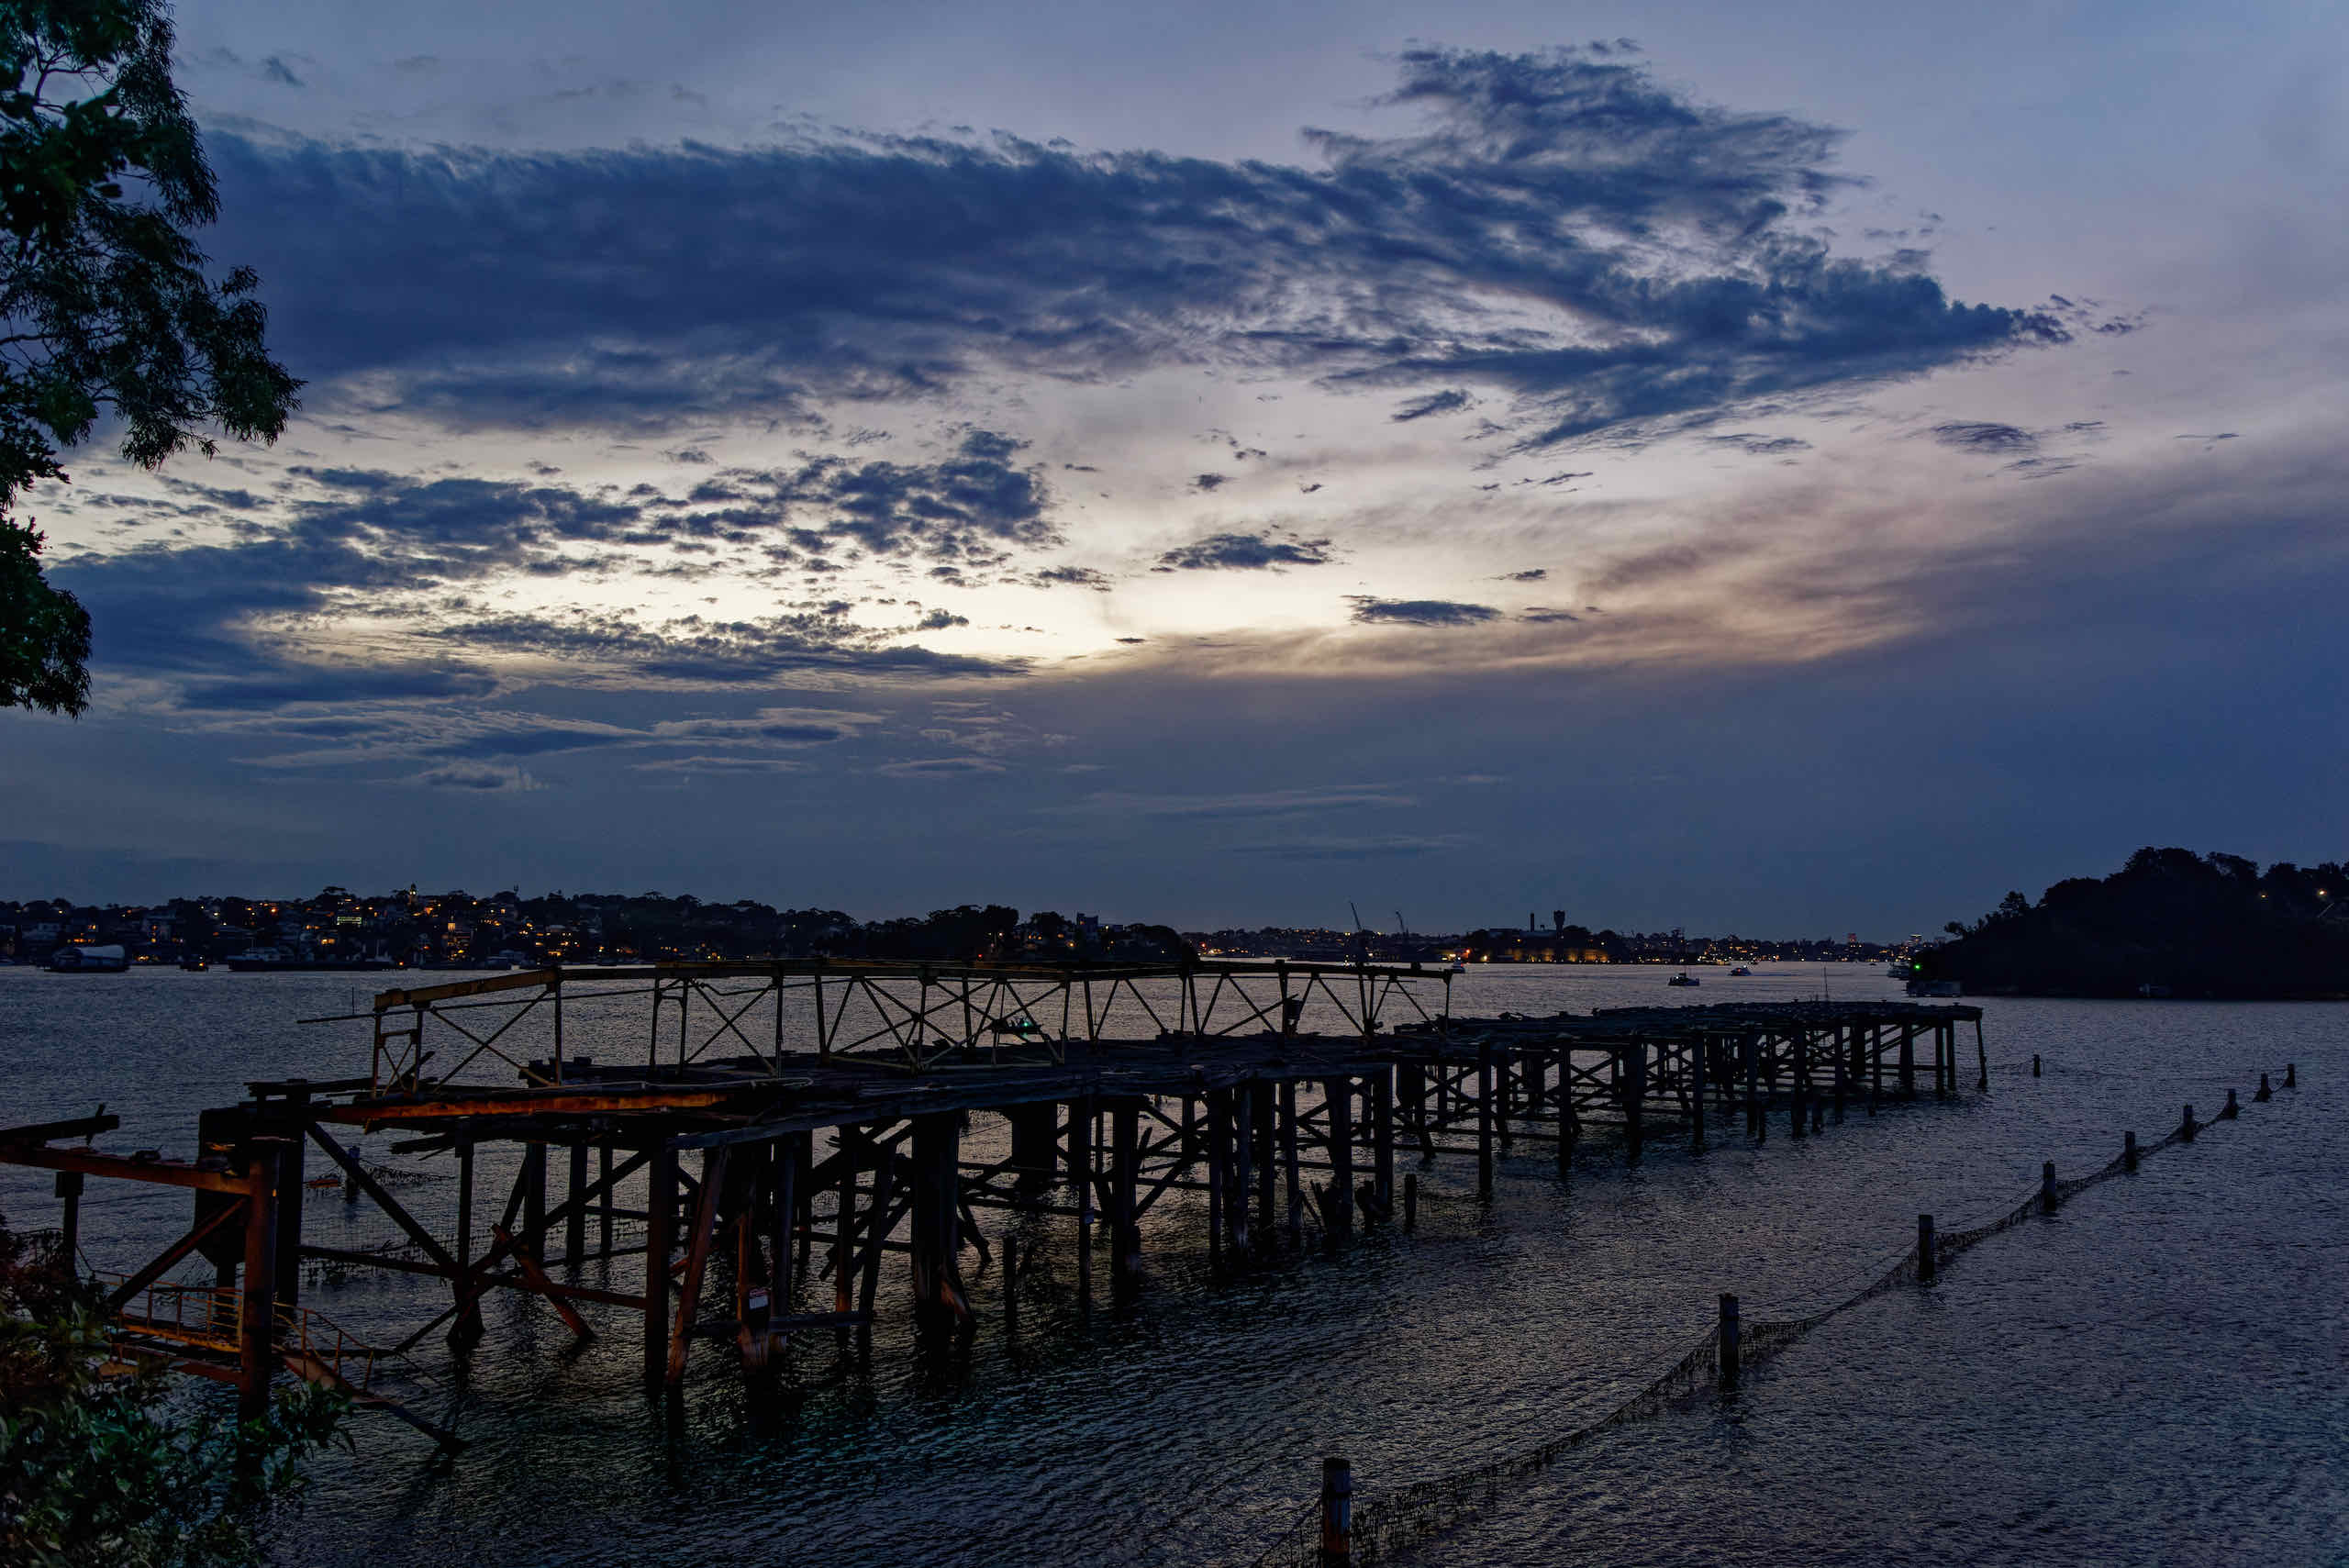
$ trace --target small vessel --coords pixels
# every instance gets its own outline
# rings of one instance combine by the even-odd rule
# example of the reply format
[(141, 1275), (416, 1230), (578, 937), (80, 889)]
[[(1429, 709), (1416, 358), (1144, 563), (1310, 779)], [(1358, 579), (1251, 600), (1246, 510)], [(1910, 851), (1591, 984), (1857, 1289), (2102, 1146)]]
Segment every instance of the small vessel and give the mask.
[(1692, 987), (1701, 984), (1699, 981), (1682, 971), (1665, 983), (1669, 988)]
[(186, 972), (204, 972), (209, 968), (208, 956), (199, 953), (183, 957), (178, 963), (178, 967)]
[(1727, 971), (1728, 977), (1751, 977), (1753, 973), (1751, 968), (1745, 965), (1740, 964), (1732, 967)]
[(1467, 972), (1467, 967), (1464, 962), (1455, 960), (1449, 964), (1447, 973), (1464, 973)]
[(1912, 977), (1908, 982), (1906, 987), (1907, 994), (1912, 996), (1959, 997), (1965, 995), (1962, 982), (1953, 979), (1930, 979)]
[(65, 973), (123, 973), (128, 968), (128, 958), (125, 947), (111, 945), (69, 945), (57, 948), (50, 956), (46, 966), (50, 972)]

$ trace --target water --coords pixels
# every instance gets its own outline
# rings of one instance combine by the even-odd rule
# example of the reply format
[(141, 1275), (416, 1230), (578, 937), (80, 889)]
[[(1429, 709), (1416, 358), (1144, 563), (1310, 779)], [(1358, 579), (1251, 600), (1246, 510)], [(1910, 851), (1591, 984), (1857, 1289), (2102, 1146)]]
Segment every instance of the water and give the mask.
[[(329, 1460), (280, 1547), (286, 1563), (918, 1563), (1246, 1562), (1309, 1498), (1322, 1452), (1346, 1451), (1364, 1492), (1448, 1472), (1540, 1442), (1643, 1380), (1708, 1326), (1717, 1292), (1740, 1291), (1751, 1319), (1802, 1309), (1898, 1254), (1922, 1210), (1954, 1229), (2028, 1191), (2048, 1157), (2068, 1176), (2104, 1162), (2130, 1128), (2156, 1138), (2191, 1100), (2206, 1118), (2236, 1088), (2243, 1118), (1965, 1255), (1939, 1285), (1871, 1301), (1772, 1360), (1742, 1392), (1608, 1434), (1414, 1561), (1431, 1564), (2349, 1562), (2349, 1223), (2339, 1173), (2348, 1157), (2349, 1006), (1988, 1000), (1992, 1094), (1854, 1115), (1816, 1140), (1731, 1140), (1701, 1157), (1658, 1146), (1634, 1173), (1594, 1143), (1563, 1188), (1543, 1146), (1505, 1159), (1494, 1206), (1476, 1206), (1470, 1162), (1426, 1170), (1419, 1228), (1209, 1284), (1199, 1207), (1162, 1202), (1145, 1222), (1152, 1282), (1133, 1313), (1077, 1329), (1064, 1235), (1008, 1340), (996, 1273), (964, 1261), (983, 1325), (963, 1362), (942, 1371), (915, 1359), (894, 1276), (869, 1372), (835, 1370), (828, 1340), (796, 1351), (801, 1389), (781, 1415), (751, 1410), (718, 1352), (704, 1352), (673, 1420), (641, 1396), (634, 1321), (590, 1307), (609, 1331), (579, 1350), (543, 1305), (507, 1295), (488, 1305), (489, 1337), (464, 1369), (427, 1341), (472, 1448), (443, 1475), (406, 1429), (362, 1418), (357, 1460)], [(0, 1121), (83, 1114), (100, 1097), (126, 1119), (111, 1146), (187, 1149), (195, 1106), (234, 1099), (247, 1078), (363, 1070), (365, 1043), (290, 1022), (348, 1006), (349, 981), (169, 973), (62, 978), (0, 970)], [(1855, 968), (1787, 966), (1672, 994), (1655, 969), (1483, 969), (1460, 982), (1462, 1013), (1806, 995), (1888, 996), (1891, 984)], [(94, 1182), (84, 1223), (89, 1251), (119, 1266), (178, 1233), (185, 1202), (110, 1195)], [(307, 1302), (354, 1325), (420, 1321), (417, 1286), (372, 1279), (312, 1287)], [(28, 1225), (54, 1213), (45, 1174), (0, 1169), (0, 1209)], [(2258, 1073), (2299, 1062), (2302, 1087), (2252, 1105)]]

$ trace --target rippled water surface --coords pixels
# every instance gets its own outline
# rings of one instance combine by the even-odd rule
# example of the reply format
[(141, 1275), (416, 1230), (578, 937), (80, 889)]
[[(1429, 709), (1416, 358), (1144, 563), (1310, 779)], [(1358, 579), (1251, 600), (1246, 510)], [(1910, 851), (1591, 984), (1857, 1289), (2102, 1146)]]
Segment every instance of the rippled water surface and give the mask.
[[(1921, 1210), (1953, 1229), (2030, 1189), (2044, 1158), (2072, 1175), (2238, 1089), (2243, 1117), (1969, 1253), (1934, 1288), (1901, 1290), (1849, 1312), (1768, 1363), (1742, 1392), (1609, 1433), (1413, 1560), (1430, 1563), (2334, 1563), (2349, 1562), (2349, 1006), (1987, 1001), (1992, 1091), (1951, 1101), (1889, 1106), (1808, 1140), (1720, 1140), (1699, 1157), (1664, 1140), (1636, 1171), (1595, 1140), (1564, 1184), (1542, 1146), (1508, 1157), (1490, 1208), (1474, 1203), (1472, 1162), (1428, 1169), (1419, 1229), (1210, 1280), (1200, 1206), (1163, 1202), (1146, 1223), (1151, 1282), (1135, 1309), (1077, 1325), (1066, 1235), (1053, 1232), (1016, 1337), (1006, 1334), (998, 1277), (964, 1258), (983, 1327), (958, 1362), (923, 1362), (904, 1329), (903, 1278), (889, 1279), (870, 1368), (837, 1365), (829, 1339), (796, 1350), (796, 1390), (783, 1410), (752, 1409), (717, 1350), (702, 1352), (681, 1406), (668, 1414), (640, 1393), (635, 1322), (606, 1311), (607, 1333), (581, 1350), (542, 1305), (512, 1296), (491, 1303), (487, 1340), (461, 1366), (432, 1339), (423, 1356), (473, 1447), (444, 1474), (406, 1430), (362, 1418), (356, 1460), (329, 1460), (280, 1551), (287, 1563), (1052, 1563), (1247, 1562), (1307, 1502), (1322, 1452), (1346, 1451), (1365, 1494), (1532, 1447), (1646, 1378), (1709, 1325), (1716, 1293), (1738, 1290), (1753, 1318), (1822, 1302), (1901, 1251)], [(0, 969), (0, 1122), (85, 1113), (99, 1099), (125, 1118), (110, 1145), (189, 1151), (195, 1108), (239, 1098), (245, 1079), (364, 1071), (365, 1038), (292, 1022), (351, 1004), (349, 982), (175, 972), (70, 977)], [(1892, 995), (1891, 984), (1857, 969), (1786, 965), (1671, 994), (1656, 970), (1488, 968), (1462, 980), (1460, 1013), (1813, 995)], [(134, 1264), (184, 1227), (184, 1204), (91, 1188), (84, 1247), (102, 1264)], [(307, 1303), (366, 1332), (430, 1316), (419, 1288), (377, 1278), (311, 1286)], [(50, 1222), (47, 1175), (0, 1168), (0, 1207), (22, 1225)], [(2250, 1090), (2290, 1061), (2302, 1086), (2254, 1106)]]

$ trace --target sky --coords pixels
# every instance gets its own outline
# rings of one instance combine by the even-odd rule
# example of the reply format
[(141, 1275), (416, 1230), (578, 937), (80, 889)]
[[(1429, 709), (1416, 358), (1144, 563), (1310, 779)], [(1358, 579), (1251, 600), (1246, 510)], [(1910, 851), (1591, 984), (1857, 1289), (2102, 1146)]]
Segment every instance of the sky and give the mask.
[(94, 442), (27, 506), (96, 626), (91, 711), (0, 725), (0, 896), (141, 899), (322, 886), (687, 892), (878, 917), (982, 900), (1197, 927), (1262, 922), (1459, 929), (1561, 911), (1591, 927), (1898, 938), (2163, 843), (2305, 862), (2339, 857), (2343, 723), (2349, 45), (2318, 6), (1447, 5), (931, 6), (343, 5), (184, 4), (177, 67), (222, 184), (208, 254), (260, 272), (276, 354), (306, 385), (284, 438), (139, 472)]

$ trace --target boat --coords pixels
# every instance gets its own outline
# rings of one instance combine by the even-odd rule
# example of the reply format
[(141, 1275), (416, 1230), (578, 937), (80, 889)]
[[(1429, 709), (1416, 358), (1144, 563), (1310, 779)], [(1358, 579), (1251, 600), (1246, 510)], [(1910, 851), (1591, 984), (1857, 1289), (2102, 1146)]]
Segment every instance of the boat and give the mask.
[(46, 967), (51, 972), (64, 973), (125, 973), (128, 966), (128, 953), (124, 946), (111, 945), (62, 945), (50, 953)]
[(1751, 977), (1753, 973), (1750, 967), (1741, 964), (1732, 967), (1727, 971), (1728, 977)]
[(1908, 982), (1906, 987), (1907, 994), (1912, 996), (1947, 997), (1959, 997), (1965, 995), (1962, 982), (1953, 979), (1930, 979), (1912, 977)]
[(186, 972), (204, 972), (209, 968), (209, 959), (204, 954), (194, 954), (179, 959), (178, 967)]
[(1701, 984), (1698, 980), (1684, 972), (1676, 974), (1666, 982), (1667, 987), (1692, 987)]
[(1464, 962), (1455, 960), (1449, 964), (1447, 973), (1467, 973), (1467, 967)]

